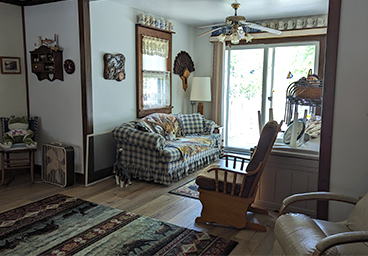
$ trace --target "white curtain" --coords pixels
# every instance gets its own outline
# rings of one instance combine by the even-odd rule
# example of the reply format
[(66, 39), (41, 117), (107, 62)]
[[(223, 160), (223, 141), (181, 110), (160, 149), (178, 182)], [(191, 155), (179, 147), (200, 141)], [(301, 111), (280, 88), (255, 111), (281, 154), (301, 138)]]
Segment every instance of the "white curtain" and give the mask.
[(168, 57), (169, 47), (169, 41), (167, 40), (143, 35), (142, 42), (142, 53), (151, 56), (157, 56), (166, 58)]
[(170, 72), (166, 71), (151, 71), (143, 70), (143, 108), (146, 109), (163, 107), (170, 106)]

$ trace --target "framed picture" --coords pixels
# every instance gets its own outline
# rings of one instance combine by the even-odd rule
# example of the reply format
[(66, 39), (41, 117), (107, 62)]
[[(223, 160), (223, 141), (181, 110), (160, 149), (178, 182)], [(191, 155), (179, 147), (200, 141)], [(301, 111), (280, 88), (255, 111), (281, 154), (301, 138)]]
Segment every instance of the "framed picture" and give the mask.
[(0, 57), (1, 70), (1, 74), (21, 74), (21, 70), (20, 59), (19, 57)]

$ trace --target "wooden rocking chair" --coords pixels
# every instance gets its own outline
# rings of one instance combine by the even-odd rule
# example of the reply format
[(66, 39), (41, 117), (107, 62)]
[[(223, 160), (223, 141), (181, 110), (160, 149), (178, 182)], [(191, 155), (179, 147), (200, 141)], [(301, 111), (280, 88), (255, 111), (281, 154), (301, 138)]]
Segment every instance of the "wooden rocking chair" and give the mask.
[(239, 156), (226, 154), (222, 156), (219, 165), (212, 165), (196, 177), (196, 182), (199, 187), (199, 198), (202, 204), (202, 209), (201, 216), (196, 218), (196, 223), (202, 223), (213, 222), (222, 225), (229, 225), (240, 229), (245, 228), (262, 231), (266, 232), (266, 227), (260, 224), (246, 221), (247, 211), (263, 214), (269, 214), (266, 210), (252, 207), (256, 194), (259, 181), (276, 138), (283, 122), (279, 124), (275, 121), (269, 121), (263, 128), (257, 147), (250, 160)]

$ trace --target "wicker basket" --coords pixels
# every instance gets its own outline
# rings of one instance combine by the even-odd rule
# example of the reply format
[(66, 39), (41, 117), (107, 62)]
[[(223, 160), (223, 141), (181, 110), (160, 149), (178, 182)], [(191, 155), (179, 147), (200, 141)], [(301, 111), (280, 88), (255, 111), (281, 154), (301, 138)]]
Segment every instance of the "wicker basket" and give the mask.
[(297, 86), (295, 93), (295, 97), (311, 99), (320, 99), (322, 96), (322, 88), (311, 88), (307, 86)]

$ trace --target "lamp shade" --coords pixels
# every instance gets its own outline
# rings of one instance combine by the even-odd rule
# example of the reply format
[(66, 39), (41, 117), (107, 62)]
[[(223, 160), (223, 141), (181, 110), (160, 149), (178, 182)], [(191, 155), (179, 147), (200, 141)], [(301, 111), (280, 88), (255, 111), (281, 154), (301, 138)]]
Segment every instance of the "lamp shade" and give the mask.
[(210, 77), (193, 77), (192, 82), (192, 86), (190, 98), (190, 101), (201, 101), (199, 102), (206, 101), (211, 101), (211, 86)]

